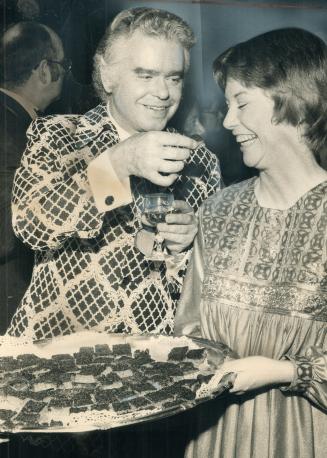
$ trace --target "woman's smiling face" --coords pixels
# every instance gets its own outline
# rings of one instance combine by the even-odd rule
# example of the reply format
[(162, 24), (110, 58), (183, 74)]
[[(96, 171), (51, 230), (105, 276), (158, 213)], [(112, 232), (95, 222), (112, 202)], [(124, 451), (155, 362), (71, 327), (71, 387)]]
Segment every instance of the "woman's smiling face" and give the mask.
[(289, 124), (283, 123), (277, 124), (273, 122), (274, 114), (274, 101), (265, 91), (258, 87), (247, 87), (238, 81), (229, 78), (226, 85), (225, 94), (228, 110), (223, 124), (225, 128), (231, 130), (237, 141), (243, 154), (243, 159), (245, 164), (250, 167), (255, 167), (259, 169), (265, 169), (273, 164), (277, 160), (283, 160), (283, 154), (294, 145), (294, 141), (298, 142), (299, 140), (297, 129)]

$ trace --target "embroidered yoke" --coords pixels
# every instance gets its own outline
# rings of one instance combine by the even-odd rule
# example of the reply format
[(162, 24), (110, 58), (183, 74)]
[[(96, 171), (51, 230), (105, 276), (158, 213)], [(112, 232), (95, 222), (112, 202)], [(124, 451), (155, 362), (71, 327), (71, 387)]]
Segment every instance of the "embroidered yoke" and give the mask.
[(259, 206), (254, 191), (255, 178), (224, 189), (206, 201), (200, 210), (200, 225), (175, 322), (176, 334), (201, 332), (202, 337), (226, 344), (241, 357), (263, 356), (277, 360), (286, 358), (292, 361), (297, 372), (292, 383), (284, 387), (265, 387), (236, 396), (230, 395), (205, 404), (196, 413), (195, 430), (191, 430), (185, 457), (190, 458), (213, 457), (218, 458), (249, 457), (253, 458), (302, 457), (325, 458), (327, 448), (327, 209), (327, 180), (306, 193), (289, 209), (281, 211)]

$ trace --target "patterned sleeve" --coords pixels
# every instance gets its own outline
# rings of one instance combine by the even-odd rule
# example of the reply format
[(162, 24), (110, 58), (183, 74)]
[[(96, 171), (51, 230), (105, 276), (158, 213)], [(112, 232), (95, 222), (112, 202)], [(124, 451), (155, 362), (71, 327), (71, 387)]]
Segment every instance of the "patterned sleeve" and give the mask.
[(59, 248), (65, 239), (76, 236), (83, 238), (90, 238), (95, 236), (99, 231), (102, 225), (102, 214), (98, 212), (90, 190), (87, 178), (87, 165), (90, 159), (88, 148), (77, 152), (70, 132), (73, 122), (65, 117), (56, 117), (40, 118), (33, 122), (28, 132), (28, 143), (20, 166), (15, 176), (12, 203), (13, 225), (16, 235), (34, 250), (43, 250), (49, 248)]
[(221, 175), (220, 164), (217, 156), (209, 150), (208, 150), (203, 143), (196, 151), (199, 156), (202, 160), (202, 161), (206, 161), (205, 173), (204, 174), (206, 180), (205, 183), (207, 189), (206, 192), (208, 198), (210, 196), (219, 190), (223, 188), (222, 176)]
[(296, 375), (292, 383), (288, 386), (282, 388), (283, 391), (292, 392), (296, 392), (302, 394), (324, 410), (327, 410), (327, 352), (321, 348), (317, 347), (309, 347), (304, 356), (297, 355), (293, 356), (287, 355), (286, 358), (290, 360), (295, 365)]

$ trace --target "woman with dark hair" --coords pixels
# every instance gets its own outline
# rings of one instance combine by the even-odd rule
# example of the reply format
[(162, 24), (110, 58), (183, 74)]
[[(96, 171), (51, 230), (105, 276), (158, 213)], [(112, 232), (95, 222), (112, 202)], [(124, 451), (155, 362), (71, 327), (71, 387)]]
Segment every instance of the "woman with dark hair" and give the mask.
[(225, 92), (228, 108), (224, 126), (232, 132), (240, 146), (246, 165), (258, 168), (259, 176), (226, 188), (208, 199), (201, 208), (199, 230), (176, 318), (175, 334), (199, 334), (208, 339), (225, 343), (239, 354), (240, 359), (226, 362), (216, 376), (216, 380), (226, 373), (234, 373), (236, 377), (230, 395), (207, 404), (198, 410), (196, 426), (187, 448), (187, 457), (230, 458), (266, 458), (325, 458), (327, 447), (327, 173), (319, 164), (320, 156), (327, 143), (327, 46), (321, 39), (305, 30), (291, 28), (272, 31), (256, 37), (229, 49), (216, 59), (214, 66), (215, 78)]

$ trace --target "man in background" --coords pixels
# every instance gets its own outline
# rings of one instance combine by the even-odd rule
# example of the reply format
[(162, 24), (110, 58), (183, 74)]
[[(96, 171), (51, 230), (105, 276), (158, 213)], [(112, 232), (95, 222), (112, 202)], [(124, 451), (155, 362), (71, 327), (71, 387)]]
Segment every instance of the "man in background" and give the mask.
[(12, 316), (29, 284), (33, 265), (33, 252), (22, 244), (15, 236), (12, 228), (11, 217), (11, 197), (13, 180), (15, 172), (18, 167), (27, 142), (26, 132), (31, 122), (37, 117), (38, 113), (44, 111), (50, 103), (60, 96), (64, 75), (68, 64), (64, 57), (63, 47), (60, 39), (50, 28), (35, 22), (20, 22), (9, 27), (1, 37), (0, 48), (0, 194), (0, 233), (1, 237), (0, 250), (0, 334), (4, 333)]

